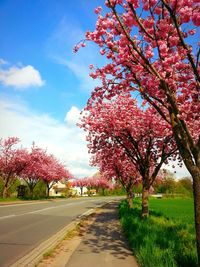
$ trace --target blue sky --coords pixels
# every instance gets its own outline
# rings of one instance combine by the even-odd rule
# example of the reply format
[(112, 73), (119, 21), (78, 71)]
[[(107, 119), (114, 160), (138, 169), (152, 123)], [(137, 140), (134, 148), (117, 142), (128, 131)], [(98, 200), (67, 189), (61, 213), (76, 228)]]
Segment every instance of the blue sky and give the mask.
[(74, 175), (80, 177), (93, 174), (95, 170), (90, 167), (84, 133), (76, 125), (80, 110), (84, 107), (92, 89), (96, 83), (88, 76), (90, 63), (99, 64), (101, 59), (97, 52), (97, 48), (91, 44), (77, 54), (72, 53), (73, 46), (83, 38), (86, 30), (94, 28), (96, 16), (93, 11), (102, 1), (79, 0), (81, 1), (29, 0), (0, 0), (0, 34), (1, 38), (0, 47), (0, 125), (1, 139), (10, 136), (18, 136), (23, 146), (29, 147), (34, 140), (38, 146), (48, 149), (49, 153), (53, 153), (67, 165)]
[(40, 72), (41, 79), (45, 81), (45, 85), (40, 88), (28, 88), (22, 91), (18, 90), (14, 90), (10, 87), (1, 87), (2, 91), (10, 96), (16, 95), (22, 98), (29, 103), (30, 107), (39, 111), (49, 113), (61, 121), (63, 116), (62, 116), (70, 106), (76, 104), (80, 109), (84, 106), (91, 90), (92, 80), (87, 86), (87, 83), (90, 78), (86, 77), (90, 61), (95, 61), (95, 56), (92, 56), (89, 47), (78, 54), (73, 54), (72, 51), (73, 46), (84, 37), (84, 32), (88, 29), (92, 28), (95, 23), (95, 15), (93, 11), (95, 7), (100, 1), (92, 1), (88, 0), (72, 1), (36, 0), (34, 1), (26, 0), (12, 1), (0, 1), (0, 29), (1, 39), (0, 48), (1, 58), (10, 63), (11, 66), (20, 64), (24, 66), (30, 65)]
[[(38, 146), (45, 148), (51, 153), (53, 153), (64, 162), (75, 176), (81, 177), (93, 174), (96, 170), (90, 167), (84, 133), (76, 125), (80, 111), (85, 105), (89, 96), (96, 83), (89, 76), (89, 64), (99, 65), (103, 64), (102, 57), (98, 54), (98, 49), (94, 44), (89, 44), (77, 54), (73, 54), (72, 49), (75, 44), (84, 38), (84, 33), (89, 29), (94, 29), (96, 18), (94, 8), (103, 4), (103, 0), (78, 0), (74, 1), (58, 0), (0, 0), (0, 34), (1, 38), (0, 47), (0, 137), (17, 136), (21, 139), (22, 144), (28, 148), (34, 140)], [(180, 170), (182, 176), (184, 170)]]

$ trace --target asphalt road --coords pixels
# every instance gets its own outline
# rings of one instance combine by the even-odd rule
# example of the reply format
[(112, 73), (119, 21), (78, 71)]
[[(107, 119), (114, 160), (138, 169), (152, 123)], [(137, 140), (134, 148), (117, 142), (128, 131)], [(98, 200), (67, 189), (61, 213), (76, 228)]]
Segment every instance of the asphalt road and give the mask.
[(9, 266), (17, 260), (25, 255), (42, 242), (44, 241), (70, 223), (79, 216), (90, 209), (116, 198), (112, 197), (103, 197), (87, 198), (74, 199), (70, 199), (55, 201), (36, 202), (32, 203), (16, 204), (5, 206), (0, 206), (0, 267), (5, 267)]

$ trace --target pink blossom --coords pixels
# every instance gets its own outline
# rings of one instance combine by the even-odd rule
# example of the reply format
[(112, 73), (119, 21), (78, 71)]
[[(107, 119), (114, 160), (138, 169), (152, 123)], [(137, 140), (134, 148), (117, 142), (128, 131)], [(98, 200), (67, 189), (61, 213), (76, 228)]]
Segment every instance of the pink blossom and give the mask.
[(191, 35), (194, 35), (196, 32), (196, 30), (194, 29), (190, 30), (187, 32)]
[(102, 11), (102, 7), (100, 6), (96, 8), (95, 9), (95, 13), (98, 14)]
[(93, 69), (94, 67), (93, 63), (92, 65), (91, 63), (89, 66), (89, 69)]
[(200, 8), (196, 10), (195, 9), (192, 15), (192, 20), (195, 26), (200, 26)]
[(101, 55), (104, 55), (105, 53), (105, 49), (101, 49), (100, 52)]

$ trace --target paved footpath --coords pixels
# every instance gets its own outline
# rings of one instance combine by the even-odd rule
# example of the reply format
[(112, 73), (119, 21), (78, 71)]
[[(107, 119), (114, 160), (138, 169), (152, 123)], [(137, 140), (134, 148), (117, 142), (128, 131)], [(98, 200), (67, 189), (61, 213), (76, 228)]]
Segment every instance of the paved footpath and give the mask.
[(102, 208), (102, 212), (98, 214), (95, 220), (92, 224), (87, 231), (78, 247), (77, 247), (64, 267), (139, 267), (132, 253), (129, 249), (126, 241), (121, 231), (118, 215), (117, 208), (118, 202), (113, 202), (108, 204)]

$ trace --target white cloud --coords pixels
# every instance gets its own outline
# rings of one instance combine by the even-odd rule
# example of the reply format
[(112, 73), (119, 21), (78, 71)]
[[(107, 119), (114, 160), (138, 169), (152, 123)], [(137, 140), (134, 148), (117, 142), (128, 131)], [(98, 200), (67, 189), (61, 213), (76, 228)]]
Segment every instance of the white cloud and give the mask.
[[(30, 147), (33, 141), (40, 147), (47, 149), (49, 153), (52, 153), (68, 166), (69, 170), (77, 177), (92, 176), (96, 171), (96, 169), (89, 166), (89, 158), (85, 138), (85, 132), (78, 128), (76, 125), (80, 115), (80, 111), (76, 106), (72, 106), (70, 110), (66, 113), (65, 122), (61, 123), (51, 117), (47, 114), (37, 114), (32, 111), (22, 102), (18, 99), (12, 100), (1, 96), (0, 105), (0, 138), (6, 138), (10, 136), (16, 136), (20, 138), (23, 146)], [(178, 178), (190, 176), (185, 166), (181, 168), (176, 165), (175, 169), (172, 168), (172, 164), (163, 166), (163, 167), (173, 172), (176, 170), (175, 176)]]
[(80, 111), (77, 107), (73, 106), (72, 106), (70, 110), (67, 113), (65, 119), (66, 123), (71, 124), (69, 125), (74, 125), (74, 127), (77, 123), (79, 119), (80, 115)]
[(20, 138), (21, 142), (24, 147), (30, 147), (33, 141), (40, 147), (47, 149), (48, 152), (53, 154), (66, 164), (70, 171), (77, 177), (89, 176), (96, 172), (96, 170), (89, 166), (89, 157), (87, 150), (84, 132), (71, 122), (75, 122), (75, 118), (80, 111), (76, 107), (72, 107), (66, 115), (66, 122), (61, 123), (51, 117), (47, 114), (37, 114), (30, 110), (24, 103), (17, 100), (6, 99), (5, 97), (1, 97), (0, 104), (0, 137), (5, 138), (11, 136), (16, 136)]
[[(0, 82), (5, 86), (10, 86), (14, 87), (18, 89), (23, 89), (34, 86), (38, 87), (43, 86), (45, 82), (42, 79), (40, 74), (38, 70), (36, 70), (33, 66), (29, 65), (25, 66), (17, 67), (16, 66), (12, 66), (7, 69), (4, 69), (0, 68)], [(1, 59), (1, 65), (5, 65), (6, 61), (5, 61)]]

